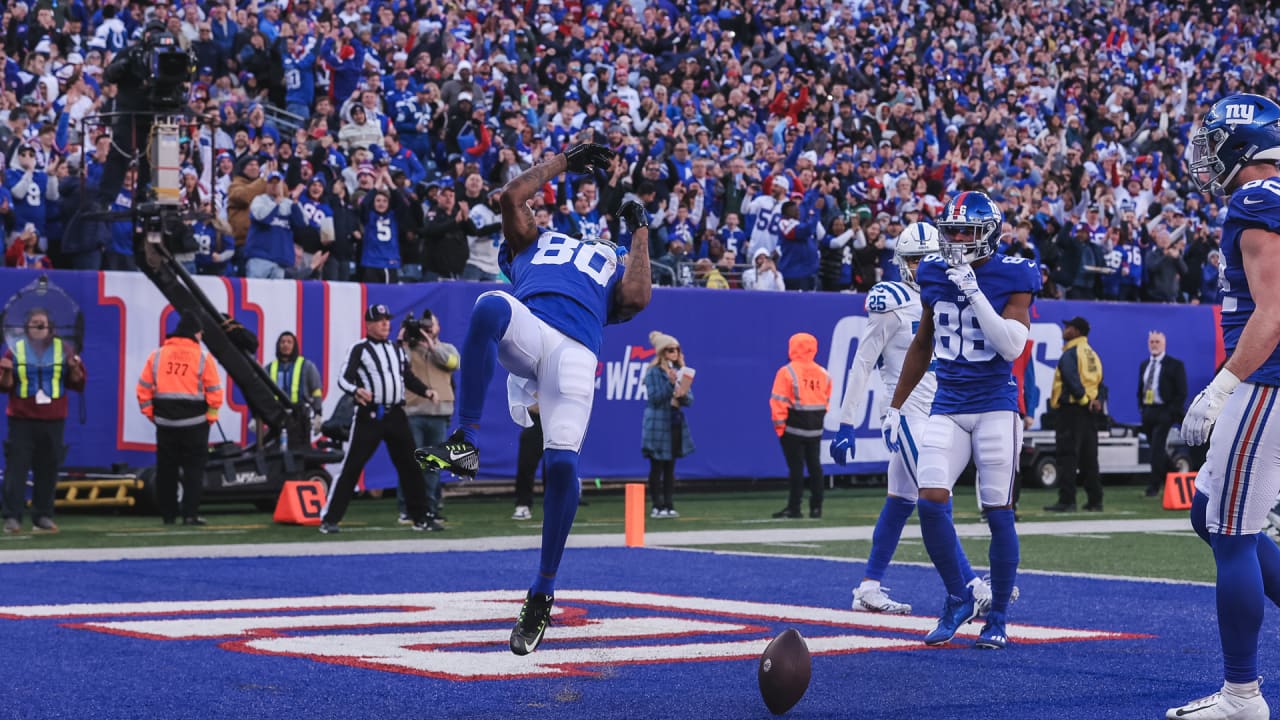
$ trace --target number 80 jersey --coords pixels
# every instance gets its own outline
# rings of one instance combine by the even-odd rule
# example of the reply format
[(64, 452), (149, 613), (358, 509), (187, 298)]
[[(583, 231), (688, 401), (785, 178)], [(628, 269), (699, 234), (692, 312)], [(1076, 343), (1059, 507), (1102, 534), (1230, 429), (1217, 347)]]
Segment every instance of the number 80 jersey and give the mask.
[[(1004, 360), (987, 342), (973, 309), (965, 296), (946, 275), (947, 265), (940, 255), (929, 255), (921, 263), (916, 274), (921, 290), (921, 299), (932, 308), (934, 324), (934, 352), (938, 385), (931, 414), (959, 414), (995, 411), (1018, 411), (1017, 385), (1012, 375), (1012, 362)], [(1037, 293), (1041, 287), (1040, 272), (1034, 261), (1019, 257), (996, 255), (974, 269), (980, 289), (998, 314), (1002, 313), (1011, 296), (1018, 293)]]
[[(617, 271), (622, 267), (613, 248), (607, 244), (581, 241), (559, 232), (547, 230), (541, 233), (536, 241), (512, 259), (509, 268), (503, 268), (513, 283), (512, 294), (529, 308), (532, 313), (552, 327), (581, 343), (598, 356), (602, 338), (602, 329), (612, 314), (615, 287), (622, 274)], [(506, 251), (499, 256), (505, 258), (509, 256)]]

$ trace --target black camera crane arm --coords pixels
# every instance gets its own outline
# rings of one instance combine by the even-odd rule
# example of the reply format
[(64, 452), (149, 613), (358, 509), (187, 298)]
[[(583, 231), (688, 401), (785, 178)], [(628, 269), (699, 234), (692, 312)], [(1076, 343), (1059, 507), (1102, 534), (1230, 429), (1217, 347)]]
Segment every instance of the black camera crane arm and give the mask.
[(310, 436), (309, 410), (304, 403), (293, 404), (283, 390), (278, 387), (252, 354), (236, 343), (229, 332), (223, 316), (167, 248), (163, 238), (171, 234), (169, 223), (182, 223), (176, 210), (153, 203), (142, 203), (134, 209), (134, 249), (139, 269), (156, 286), (176, 310), (197, 317), (202, 328), (204, 343), (235, 382), (254, 416), (270, 427), (268, 439), (278, 436), (281, 430), (288, 427), (290, 445), (307, 444)]

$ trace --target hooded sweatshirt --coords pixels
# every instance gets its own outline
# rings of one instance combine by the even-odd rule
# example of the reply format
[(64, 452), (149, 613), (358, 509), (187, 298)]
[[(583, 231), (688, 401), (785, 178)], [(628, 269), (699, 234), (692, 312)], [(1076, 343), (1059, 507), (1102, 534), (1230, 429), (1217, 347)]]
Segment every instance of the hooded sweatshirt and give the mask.
[(823, 423), (832, 392), (832, 381), (825, 369), (814, 360), (818, 350), (818, 341), (812, 334), (798, 333), (791, 336), (789, 343), (789, 363), (778, 370), (774, 379), (770, 403), (775, 431), (780, 438), (785, 434), (807, 439), (820, 439), (823, 431)]

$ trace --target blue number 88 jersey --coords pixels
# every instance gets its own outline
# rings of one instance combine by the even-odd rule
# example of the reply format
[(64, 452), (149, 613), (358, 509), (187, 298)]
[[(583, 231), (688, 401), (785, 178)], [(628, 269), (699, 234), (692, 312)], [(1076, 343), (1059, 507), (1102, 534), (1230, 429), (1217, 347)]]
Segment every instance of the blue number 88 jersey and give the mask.
[[(938, 388), (934, 398), (931, 414), (963, 414), (1005, 410), (1017, 412), (1017, 385), (1012, 375), (1012, 362), (1005, 360), (988, 344), (969, 301), (946, 275), (947, 264), (940, 256), (930, 255), (922, 261), (917, 271), (922, 300), (932, 308), (934, 324), (934, 354), (936, 359)], [(994, 256), (974, 269), (980, 288), (998, 314), (1002, 313), (1012, 295), (1025, 292), (1034, 295), (1041, 287), (1041, 275), (1033, 260), (1013, 256)]]
[[(608, 322), (613, 310), (614, 289), (621, 276), (618, 270), (622, 267), (612, 247), (601, 243), (583, 242), (562, 233), (546, 230), (541, 233), (537, 240), (512, 259), (509, 266), (503, 268), (513, 284), (512, 294), (529, 308), (534, 315), (567, 336), (581, 343), (598, 356), (602, 339), (602, 329)], [(500, 255), (504, 259), (510, 255), (504, 250)]]

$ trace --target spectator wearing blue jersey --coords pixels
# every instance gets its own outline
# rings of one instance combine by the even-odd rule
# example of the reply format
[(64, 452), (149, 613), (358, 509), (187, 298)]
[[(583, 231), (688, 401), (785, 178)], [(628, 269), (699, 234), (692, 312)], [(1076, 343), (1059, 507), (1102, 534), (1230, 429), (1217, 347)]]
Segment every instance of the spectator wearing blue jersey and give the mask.
[[(110, 238), (103, 256), (103, 270), (130, 271), (137, 270), (133, 249), (133, 231), (132, 222), (127, 218), (112, 221), (110, 225)], [(121, 187), (109, 207), (109, 211), (115, 213), (127, 213), (132, 210), (137, 179), (137, 172), (131, 167), (125, 173)]]
[(416, 185), (426, 179), (426, 171), (419, 159), (412, 150), (404, 146), (396, 134), (389, 134), (384, 139), (384, 147), (391, 167), (399, 170), (411, 186)]
[(360, 280), (369, 283), (397, 283), (402, 264), (400, 231), (403, 223), (401, 215), (408, 207), (402, 191), (394, 187), (386, 166), (378, 168), (375, 178), (375, 189), (360, 200), (360, 211), (363, 227), (360, 261)]
[[(42, 242), (47, 241), (46, 226), (49, 201), (59, 198), (59, 189), (57, 179), (36, 168), (36, 149), (29, 145), (24, 145), (17, 151), (17, 167), (7, 170), (5, 176), (5, 186), (12, 195), (15, 226), (20, 227), (30, 224), (34, 226)], [(52, 162), (57, 163), (61, 161), (55, 158)]]
[(1199, 295), (1199, 304), (1219, 304), (1221, 300), (1220, 275), (1221, 265), (1221, 251), (1213, 250), (1209, 254), (1205, 263), (1202, 267), (1202, 277)]
[(808, 291), (819, 289), (818, 277), (819, 265), (818, 238), (825, 233), (818, 221), (819, 209), (815, 207), (815, 202), (821, 202), (822, 198), (812, 189), (800, 204), (792, 200), (783, 204), (781, 211), (782, 219), (777, 227), (780, 239), (777, 266), (783, 278), (786, 289)]
[(315, 94), (315, 68), (317, 57), (316, 43), (290, 35), (286, 40), (286, 51), (283, 55), (283, 61), (286, 111), (303, 118), (310, 117)]
[(275, 169), (267, 174), (266, 192), (253, 199), (249, 207), (250, 227), (244, 248), (246, 277), (283, 279), (295, 266), (296, 260), (293, 237), (293, 207), (296, 196), (303, 189), (298, 187), (294, 197), (290, 197), (282, 174)]

